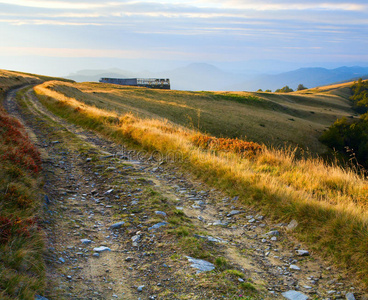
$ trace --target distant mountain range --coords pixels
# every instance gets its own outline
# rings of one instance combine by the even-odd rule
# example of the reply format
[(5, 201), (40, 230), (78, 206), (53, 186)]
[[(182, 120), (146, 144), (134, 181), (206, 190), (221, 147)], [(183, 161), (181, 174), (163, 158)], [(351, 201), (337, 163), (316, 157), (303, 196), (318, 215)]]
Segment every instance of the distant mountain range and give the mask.
[(224, 71), (212, 65), (204, 63), (194, 63), (185, 67), (173, 69), (163, 72), (154, 72), (150, 71), (136, 72), (114, 68), (106, 70), (82, 70), (65, 77), (79, 82), (88, 81), (97, 81), (102, 77), (112, 77), (116, 78), (133, 77), (147, 77), (170, 78), (172, 89), (183, 90), (241, 91), (255, 91), (259, 89), (265, 90), (269, 89), (273, 91), (287, 85), (295, 90), (300, 83), (309, 88), (338, 82), (347, 81), (361, 77), (368, 76), (368, 67), (342, 67), (334, 69), (318, 68), (302, 68), (292, 71), (274, 75), (265, 74), (261, 75), (239, 74)]

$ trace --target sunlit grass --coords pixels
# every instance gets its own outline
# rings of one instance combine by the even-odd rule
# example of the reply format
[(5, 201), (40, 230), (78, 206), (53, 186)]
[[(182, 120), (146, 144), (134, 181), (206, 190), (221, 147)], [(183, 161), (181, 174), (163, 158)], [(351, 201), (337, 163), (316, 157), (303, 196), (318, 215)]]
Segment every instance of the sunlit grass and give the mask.
[[(107, 84), (91, 83), (79, 83), (49, 82), (48, 88), (68, 97), (75, 98), (88, 105), (120, 114), (131, 113), (142, 119), (164, 119), (189, 128), (198, 130), (217, 137), (227, 137), (244, 139), (246, 137), (255, 142), (282, 146), (286, 143), (292, 145), (310, 149), (314, 152), (321, 153), (327, 149), (318, 139), (319, 135), (338, 118), (353, 114), (348, 98), (325, 91), (313, 94), (299, 93), (280, 94), (270, 93), (228, 92), (199, 92), (168, 90), (155, 90), (138, 87), (130, 87)], [(340, 91), (339, 87), (334, 88)]]
[(98, 131), (118, 142), (130, 141), (148, 150), (156, 150), (166, 153), (178, 150), (184, 158), (182, 166), (206, 181), (232, 194), (237, 194), (245, 205), (253, 206), (275, 219), (285, 221), (295, 219), (300, 223), (294, 234), (301, 240), (309, 244), (309, 247), (349, 270), (368, 283), (368, 262), (365, 257), (368, 250), (368, 219), (367, 208), (368, 182), (361, 176), (350, 170), (346, 170), (336, 165), (328, 165), (319, 158), (299, 158), (297, 149), (291, 147), (283, 150), (263, 147), (255, 154), (247, 155), (224, 149), (204, 149), (192, 141), (202, 134), (161, 119), (142, 119), (130, 114), (120, 114), (115, 111), (109, 111), (94, 107), (64, 94), (48, 88), (51, 84), (38, 86), (34, 88), (39, 98), (49, 109), (73, 122)]

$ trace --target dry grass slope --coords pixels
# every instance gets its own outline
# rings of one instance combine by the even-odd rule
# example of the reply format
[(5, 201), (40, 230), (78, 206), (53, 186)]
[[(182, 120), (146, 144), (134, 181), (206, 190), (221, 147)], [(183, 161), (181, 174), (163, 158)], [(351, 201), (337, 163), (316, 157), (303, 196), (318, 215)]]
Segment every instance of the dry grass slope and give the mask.
[(149, 90), (145, 88), (127, 87), (108, 84), (88, 83), (80, 83), (76, 84), (56, 82), (51, 82), (47, 85), (51, 90), (79, 100), (89, 105), (119, 114), (131, 113), (140, 118), (164, 119), (189, 128), (199, 130), (218, 137), (246, 138), (255, 142), (278, 146), (286, 144), (309, 149), (313, 152), (322, 153), (327, 149), (317, 140), (322, 132), (338, 118), (352, 115), (351, 105), (348, 99), (349, 88), (342, 86), (331, 87), (328, 91), (324, 89), (284, 94), (236, 92), (200, 92), (157, 90)]
[[(155, 99), (145, 101), (161, 107), (158, 94), (172, 93), (171, 99), (177, 97), (181, 99), (163, 106), (169, 111), (188, 106), (197, 113), (193, 103), (202, 97), (200, 106), (218, 101), (225, 105), (239, 107), (238, 101), (248, 101), (247, 109), (256, 109), (263, 106), (266, 100), (259, 95), (246, 98), (231, 95), (236, 101), (216, 99), (217, 95), (228, 97), (225, 93), (211, 93), (211, 101), (205, 93), (157, 91), (92, 84), (65, 84), (57, 82), (50, 82), (36, 87), (35, 91), (39, 98), (50, 110), (72, 122), (97, 131), (119, 142), (129, 141), (148, 150), (158, 150), (164, 153), (179, 151), (185, 158), (182, 166), (189, 169), (199, 177), (233, 194), (239, 195), (243, 204), (254, 206), (275, 219), (286, 221), (296, 219), (300, 224), (294, 233), (296, 237), (308, 244), (310, 248), (348, 270), (356, 278), (360, 278), (368, 285), (368, 263), (366, 256), (368, 249), (368, 214), (367, 210), (368, 182), (357, 174), (334, 165), (329, 166), (319, 159), (296, 159), (296, 149), (278, 150), (264, 147), (248, 155), (231, 151), (203, 147), (199, 148), (195, 142), (202, 133), (172, 123), (153, 113), (145, 111), (143, 106), (135, 111), (146, 118), (140, 118), (124, 111), (130, 111), (122, 108), (130, 97), (134, 99), (153, 94)], [(317, 111), (326, 118), (330, 112), (324, 112), (326, 106), (335, 108), (342, 113), (347, 111), (348, 103), (342, 98), (333, 94), (342, 90), (332, 90), (331, 96), (325, 94), (307, 95)], [(283, 104), (275, 103), (275, 109), (293, 109), (285, 103), (294, 99), (293, 105), (306, 106), (307, 99), (301, 95), (269, 95), (268, 98), (276, 97), (285, 99)], [(306, 110), (300, 108), (295, 114)]]

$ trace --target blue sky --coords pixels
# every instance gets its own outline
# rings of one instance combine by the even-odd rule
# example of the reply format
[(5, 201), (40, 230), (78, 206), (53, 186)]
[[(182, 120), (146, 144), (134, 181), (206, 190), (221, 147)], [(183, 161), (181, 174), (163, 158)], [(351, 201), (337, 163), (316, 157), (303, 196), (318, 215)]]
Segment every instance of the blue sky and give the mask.
[(260, 0), (187, 0), (181, 1), (169, 0), (124, 1), (67, 0), (0, 0), (0, 28), (1, 32), (0, 55), (0, 68), (21, 70), (53, 75), (63, 75), (82, 68), (105, 68), (130, 66), (134, 63), (142, 68), (143, 61), (152, 68), (154, 62), (163, 68), (194, 62), (207, 62), (219, 65), (242, 66), (249, 61), (284, 61), (295, 65), (318, 64), (325, 62), (344, 65), (368, 62), (368, 4), (366, 0), (340, 1)]

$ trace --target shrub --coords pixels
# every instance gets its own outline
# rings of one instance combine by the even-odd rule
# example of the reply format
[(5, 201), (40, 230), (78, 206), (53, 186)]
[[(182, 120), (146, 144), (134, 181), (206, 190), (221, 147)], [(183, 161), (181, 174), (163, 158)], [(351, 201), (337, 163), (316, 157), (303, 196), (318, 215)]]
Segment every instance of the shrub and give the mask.
[(279, 93), (286, 93), (293, 92), (294, 90), (290, 88), (290, 87), (286, 85), (286, 86), (280, 89), (278, 89), (274, 92)]
[(368, 88), (368, 81), (364, 82), (360, 78), (359, 81), (354, 83), (351, 88), (353, 94), (350, 98), (353, 103), (353, 107), (360, 112), (366, 112), (358, 120), (354, 119), (349, 120), (345, 118), (336, 120), (330, 128), (321, 135), (320, 140), (329, 147), (336, 150), (345, 156), (345, 158), (351, 161), (356, 159), (358, 164), (368, 167), (368, 115), (367, 111), (368, 107), (368, 100), (367, 96)]
[(299, 91), (307, 89), (303, 84), (299, 84), (297, 88), (297, 91)]

